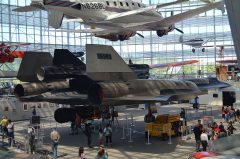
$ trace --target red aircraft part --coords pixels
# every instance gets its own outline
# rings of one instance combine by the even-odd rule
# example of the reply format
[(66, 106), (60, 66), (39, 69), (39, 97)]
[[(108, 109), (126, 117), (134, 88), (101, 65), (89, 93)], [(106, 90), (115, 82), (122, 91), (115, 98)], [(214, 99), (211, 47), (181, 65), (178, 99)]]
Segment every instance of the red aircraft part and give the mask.
[(24, 52), (22, 51), (14, 51), (8, 55), (11, 56), (14, 58), (23, 58), (24, 54)]
[(192, 64), (199, 62), (196, 60), (189, 60), (187, 61), (175, 62), (163, 64), (155, 64), (149, 65), (151, 69), (156, 68), (172, 67), (187, 65)]
[(10, 62), (10, 63), (14, 61), (15, 58), (22, 58), (24, 56), (24, 52), (20, 51), (14, 51), (11, 53), (4, 53), (0, 54), (0, 63), (3, 63)]
[(196, 159), (200, 159), (206, 157), (212, 157), (217, 156), (217, 154), (213, 152), (195, 152), (197, 153), (193, 153), (192, 156), (193, 157)]

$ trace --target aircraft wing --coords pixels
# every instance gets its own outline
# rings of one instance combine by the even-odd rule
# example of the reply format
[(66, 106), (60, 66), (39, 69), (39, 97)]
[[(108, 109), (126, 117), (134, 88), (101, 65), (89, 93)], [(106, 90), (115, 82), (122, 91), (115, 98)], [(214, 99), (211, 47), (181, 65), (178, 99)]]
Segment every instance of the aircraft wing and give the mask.
[(113, 101), (118, 101), (131, 102), (135, 101), (140, 102), (138, 101), (149, 102), (166, 102), (170, 100), (171, 99), (171, 95), (164, 95), (166, 96), (152, 97), (138, 97), (140, 96), (136, 97), (135, 96), (133, 97), (127, 97), (111, 98), (106, 98), (106, 100)]
[(162, 25), (162, 27), (171, 25), (184, 20), (200, 14), (215, 8), (218, 8), (222, 6), (224, 2), (221, 1), (221, 2), (212, 3), (204, 6), (178, 14), (168, 17), (165, 18), (158, 21), (142, 23), (140, 24), (130, 24), (125, 26), (124, 29), (127, 30), (145, 31), (150, 30), (156, 30), (160, 28)]
[(22, 6), (24, 7), (20, 7), (13, 9), (13, 11), (18, 12), (29, 12), (41, 10), (42, 9), (37, 7), (31, 6)]
[(29, 43), (18, 43), (20, 44), (10, 45), (6, 45), (0, 46), (0, 50), (2, 48), (6, 48), (17, 47), (21, 46), (32, 45)]
[(0, 78), (13, 78), (17, 77), (17, 71), (0, 71)]
[(62, 95), (57, 94), (51, 95), (48, 93), (44, 93), (46, 94), (36, 95), (26, 96), (20, 97), (20, 100), (24, 102), (48, 102), (60, 104), (68, 104), (77, 105), (84, 104), (88, 104), (88, 100), (87, 95), (83, 94), (73, 95), (68, 95), (64, 93), (60, 94)]
[(81, 29), (71, 30), (67, 29), (69, 30), (63, 29), (57, 30), (55, 31), (64, 32), (70, 32), (81, 33), (85, 33), (100, 34), (105, 34), (109, 33), (109, 31), (99, 28), (95, 28), (97, 29)]
[[(190, 0), (177, 0), (177, 1), (161, 4), (152, 5), (147, 7), (138, 9), (125, 12), (121, 13), (113, 14), (114, 15), (110, 15), (104, 20), (107, 21), (116, 20), (120, 18), (127, 17), (133, 15), (134, 15), (145, 12), (156, 9), (172, 5), (188, 1)], [(107, 9), (111, 7), (107, 7), (106, 10), (109, 10)]]
[(148, 96), (126, 96), (115, 98), (105, 98), (105, 100), (112, 101), (119, 101), (130, 102), (134, 102), (134, 101), (138, 102), (142, 101), (143, 103), (146, 102), (166, 102), (177, 98), (177, 97), (190, 95), (199, 94), (202, 92), (199, 90), (194, 91), (190, 90), (185, 90), (184, 92), (184, 90), (181, 92), (177, 92), (169, 94), (169, 93), (165, 95), (155, 96), (156, 97)]
[(153, 64), (148, 66), (152, 69), (155, 68), (173, 67), (186, 65), (193, 64), (199, 62), (196, 60), (189, 60), (187, 61), (176, 62), (161, 64)]

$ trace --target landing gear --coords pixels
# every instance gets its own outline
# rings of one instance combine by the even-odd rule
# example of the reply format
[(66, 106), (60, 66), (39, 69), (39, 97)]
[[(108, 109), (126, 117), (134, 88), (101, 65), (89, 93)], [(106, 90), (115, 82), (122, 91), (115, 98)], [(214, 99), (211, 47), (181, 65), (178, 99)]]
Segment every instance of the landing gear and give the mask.
[[(196, 51), (196, 49), (194, 48), (192, 48), (192, 52), (195, 53)], [(205, 48), (202, 48), (202, 52), (204, 53), (205, 52)]]

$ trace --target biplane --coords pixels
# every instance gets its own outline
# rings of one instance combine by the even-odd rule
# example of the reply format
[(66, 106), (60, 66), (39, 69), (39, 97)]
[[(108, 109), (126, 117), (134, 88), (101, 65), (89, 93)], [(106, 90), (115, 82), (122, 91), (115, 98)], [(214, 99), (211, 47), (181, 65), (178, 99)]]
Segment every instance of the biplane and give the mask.
[(24, 56), (24, 52), (22, 51), (16, 50), (21, 46), (31, 45), (29, 44), (31, 43), (19, 43), (7, 45), (7, 44), (2, 42), (1, 44), (0, 42), (0, 63), (4, 63), (8, 62), (10, 63), (14, 62), (15, 57), (16, 58), (22, 58)]

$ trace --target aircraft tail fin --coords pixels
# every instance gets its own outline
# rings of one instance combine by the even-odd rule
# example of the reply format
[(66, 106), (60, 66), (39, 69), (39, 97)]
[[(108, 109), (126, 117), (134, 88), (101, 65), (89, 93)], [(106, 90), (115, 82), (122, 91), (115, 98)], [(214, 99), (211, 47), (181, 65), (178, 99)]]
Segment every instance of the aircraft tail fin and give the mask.
[[(225, 12), (224, 1), (223, 2), (222, 0), (221, 5), (218, 6), (217, 9), (222, 11), (223, 14)], [(215, 0), (200, 0), (205, 3), (210, 4), (215, 2)]]
[(87, 74), (92, 80), (99, 81), (126, 81), (137, 78), (135, 73), (131, 70), (125, 62), (114, 49), (112, 46), (101, 45), (87, 44), (86, 47), (86, 70)]
[(61, 27), (64, 15), (63, 12), (58, 11), (54, 10), (49, 10), (48, 13), (48, 22), (50, 26), (56, 29), (60, 28)]
[(20, 67), (17, 76), (18, 79), (23, 82), (35, 82), (39, 81), (37, 77), (37, 71), (38, 71), (40, 67), (45, 66), (51, 66), (52, 64), (53, 59), (50, 53), (48, 52), (25, 52), (24, 56), (20, 65)]
[(79, 59), (72, 53), (69, 50), (65, 49), (55, 49), (53, 61), (53, 65), (58, 66), (65, 65), (69, 64), (77, 66), (84, 66), (85, 68), (85, 63), (84, 63)]

